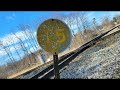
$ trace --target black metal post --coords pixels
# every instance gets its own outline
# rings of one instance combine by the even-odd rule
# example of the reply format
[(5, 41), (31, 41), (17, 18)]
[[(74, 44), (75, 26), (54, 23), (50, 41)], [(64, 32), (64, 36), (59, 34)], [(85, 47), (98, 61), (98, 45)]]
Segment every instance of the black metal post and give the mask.
[(59, 71), (58, 60), (58, 54), (55, 53), (53, 56), (54, 64), (54, 71), (55, 79), (60, 79)]

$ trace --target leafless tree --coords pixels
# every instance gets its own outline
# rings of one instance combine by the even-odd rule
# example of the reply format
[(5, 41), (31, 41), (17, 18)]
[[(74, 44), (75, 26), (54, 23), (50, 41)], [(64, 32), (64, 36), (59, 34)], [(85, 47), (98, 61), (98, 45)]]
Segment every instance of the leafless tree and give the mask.
[(81, 43), (84, 42), (84, 38), (82, 33), (81, 30), (81, 20), (79, 14), (80, 13), (74, 13), (73, 16), (75, 24), (77, 27), (76, 27), (78, 31), (79, 38), (78, 42), (79, 40), (79, 44), (83, 44)]
[(88, 21), (87, 12), (82, 11), (78, 13), (78, 17), (79, 15), (78, 19), (80, 19), (82, 26), (85, 32), (89, 26), (88, 23)]
[(74, 22), (74, 16), (73, 18), (74, 14), (71, 14), (69, 15), (67, 21), (68, 19), (67, 23), (71, 29), (71, 31), (75, 39), (72, 41), (76, 44), (74, 45), (78, 45), (77, 41), (78, 42), (76, 39), (75, 30), (76, 29), (71, 27), (74, 27), (75, 23)]
[[(13, 32), (12, 34), (16, 36), (16, 37), (19, 41), (19, 43), (26, 57), (27, 56), (28, 57), (30, 62), (28, 63), (31, 64), (32, 64), (32, 61), (30, 57), (29, 58), (29, 53), (22, 39), (19, 37)], [(25, 65), (25, 62), (22, 63)]]
[(39, 44), (38, 46), (37, 39), (38, 38), (36, 38), (34, 33), (31, 28), (30, 25), (26, 25), (27, 27), (28, 33), (32, 40), (34, 45), (36, 48), (37, 51), (39, 46)]
[[(1, 74), (0, 72), (0, 78), (6, 78), (8, 74), (7, 69), (6, 71), (6, 66), (4, 65), (5, 66), (0, 66), (0, 70)], [(1, 41), (0, 42), (0, 48), (3, 49), (3, 45)]]
[(97, 27), (96, 18), (93, 18), (93, 26), (94, 30), (97, 30)]
[(17, 55), (19, 58), (19, 60), (22, 60), (22, 58), (19, 53), (17, 48), (16, 47), (14, 40), (14, 38), (10, 37), (8, 40), (12, 45), (15, 50)]
[(15, 60), (13, 56), (9, 46), (7, 42), (6, 43), (6, 47), (2, 42), (1, 40), (0, 42), (1, 46), (2, 46), (9, 58), (15, 69), (17, 70), (17, 65), (15, 64)]
[[(30, 39), (33, 38), (29, 35), (28, 28), (27, 27), (22, 25), (23, 26), (18, 27), (21, 28), (19, 29), (23, 31), (22, 32), (25, 36), (25, 38), (24, 36), (25, 40), (29, 40), (25, 43), (28, 45), (29, 49), (28, 52), (29, 50), (30, 52), (30, 56), (31, 54), (32, 59), (32, 61), (33, 59), (35, 64), (37, 62), (35, 56), (31, 50), (30, 49), (32, 47), (34, 50), (35, 52), (36, 50), (35, 46), (36, 46), (33, 40)], [(31, 47), (29, 46), (31, 45)], [(34, 45), (33, 46), (33, 44), (34, 44)]]
[(5, 79), (7, 78), (8, 74), (7, 69), (6, 71), (6, 67), (7, 66), (4, 65), (0, 66), (0, 78)]
[[(27, 43), (29, 47), (29, 42), (35, 51), (36, 48), (34, 46), (36, 46), (33, 40), (32, 42), (31, 39), (32, 38), (29, 33), (29, 29), (28, 26), (24, 25), (20, 25), (19, 28), (25, 36), (25, 40), (26, 40), (30, 41), (28, 42)], [(33, 34), (33, 33), (32, 32), (32, 34)], [(34, 44), (35, 45), (33, 45), (33, 44)]]
[(102, 22), (102, 26), (108, 27), (110, 24), (110, 16), (106, 15), (102, 17), (102, 21), (100, 22)]
[(100, 30), (101, 31), (99, 28), (96, 18), (93, 18), (92, 24), (92, 28), (96, 34), (96, 36), (99, 34), (101, 34)]

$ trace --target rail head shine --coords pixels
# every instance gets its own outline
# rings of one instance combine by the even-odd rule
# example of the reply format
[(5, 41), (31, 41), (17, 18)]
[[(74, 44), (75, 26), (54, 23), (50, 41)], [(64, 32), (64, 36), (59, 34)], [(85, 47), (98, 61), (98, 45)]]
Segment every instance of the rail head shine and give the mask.
[(69, 47), (69, 46), (71, 42), (72, 37), (71, 32), (69, 28), (65, 23), (60, 20), (56, 19), (49, 19), (45, 21), (38, 27), (37, 36), (37, 40), (39, 44), (41, 47), (42, 48), (46, 51), (52, 54), (54, 54), (56, 52), (57, 54), (62, 52)]

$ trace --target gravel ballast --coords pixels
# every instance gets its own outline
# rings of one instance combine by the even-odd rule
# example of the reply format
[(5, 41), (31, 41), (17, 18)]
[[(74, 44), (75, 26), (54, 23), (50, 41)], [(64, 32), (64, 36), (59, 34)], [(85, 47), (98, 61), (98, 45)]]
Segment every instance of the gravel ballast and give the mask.
[(82, 53), (71, 62), (66, 69), (62, 70), (60, 73), (60, 78), (67, 79), (109, 79), (120, 78), (120, 31), (117, 31), (119, 32), (110, 35), (101, 39), (96, 45), (88, 49)]

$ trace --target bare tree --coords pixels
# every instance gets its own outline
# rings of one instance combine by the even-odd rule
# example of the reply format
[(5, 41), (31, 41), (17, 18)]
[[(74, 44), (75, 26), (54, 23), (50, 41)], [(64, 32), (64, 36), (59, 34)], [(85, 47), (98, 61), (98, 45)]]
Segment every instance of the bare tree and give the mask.
[[(115, 26), (115, 25), (120, 23), (120, 15), (115, 15), (117, 16), (114, 16), (112, 20), (113, 26)], [(119, 26), (118, 29), (120, 28)]]
[(15, 60), (11, 52), (11, 51), (9, 46), (6, 41), (6, 46), (3, 45), (2, 41), (0, 41), (1, 46), (2, 46), (9, 58), (15, 69), (17, 70), (17, 65), (15, 64)]
[[(8, 74), (6, 68), (5, 64), (4, 66), (0, 66), (0, 70), (1, 74), (0, 72), (0, 78), (6, 78)], [(3, 45), (1, 41), (0, 42), (0, 47), (2, 50)]]
[[(30, 57), (29, 58), (29, 53), (25, 45), (24, 44), (23, 40), (14, 33), (12, 34), (16, 36), (16, 37), (19, 41), (19, 43), (26, 57), (27, 55), (28, 57), (30, 62), (28, 63), (31, 64), (32, 64), (32, 61)], [(25, 62), (24, 63), (25, 65)]]
[(84, 30), (87, 30), (88, 25), (86, 24), (88, 23), (87, 20), (87, 13), (83, 11), (81, 12), (79, 12), (78, 15), (79, 16), (78, 19), (80, 19), (82, 26)]
[(102, 26), (107, 27), (110, 25), (110, 16), (106, 16), (108, 15), (102, 17)]
[(73, 16), (75, 24), (77, 27), (78, 32), (79, 36), (79, 41), (78, 39), (80, 45), (81, 44), (84, 42), (84, 37), (81, 31), (81, 18), (80, 20), (79, 16), (80, 18), (79, 13), (75, 13)]
[(30, 25), (27, 25), (27, 29), (28, 33), (32, 40), (34, 45), (36, 48), (37, 51), (39, 46), (39, 44), (38, 46), (37, 39), (34, 34), (34, 33), (30, 27)]
[(31, 42), (31, 38), (32, 38), (29, 33), (28, 31), (28, 29), (29, 31), (28, 26), (24, 25), (20, 25), (19, 28), (25, 36), (24, 38), (26, 38), (24, 39), (29, 41), (30, 42), (28, 43), (27, 41), (28, 46), (30, 45), (28, 44), (30, 43), (34, 50), (35, 50), (35, 47), (33, 46), (36, 46), (32, 40)]
[(98, 31), (97, 30), (97, 27), (96, 18), (93, 18), (93, 26), (94, 30)]
[[(33, 53), (31, 52), (33, 55), (36, 63), (38, 61), (35, 59), (36, 55), (41, 55), (40, 54), (40, 53), (36, 51), (40, 50), (38, 48), (40, 47), (37, 42), (37, 38), (36, 38), (34, 33), (36, 33), (32, 31), (32, 29), (28, 23), (27, 25), (23, 25), (21, 26), (21, 30), (23, 30), (25, 34), (29, 39), (28, 38), (29, 42), (36, 53)], [(38, 53), (39, 54), (37, 54), (37, 53)], [(49, 57), (49, 54), (48, 55)]]
[(101, 33), (98, 27), (98, 22), (97, 24), (96, 18), (93, 18), (92, 26), (94, 26), (92, 28), (96, 34), (96, 35), (101, 34)]
[(17, 48), (16, 47), (14, 40), (15, 39), (11, 37), (8, 39), (9, 43), (10, 41), (12, 45), (15, 50), (17, 55), (19, 58), (19, 60), (22, 60), (22, 58), (19, 53)]
[(74, 16), (73, 18), (74, 14), (71, 14), (68, 16), (67, 23), (71, 29), (73, 35), (75, 39), (73, 41), (75, 44), (75, 46), (79, 44), (77, 42), (79, 41), (76, 40), (75, 29), (76, 28), (73, 28), (75, 24), (74, 21)]
[[(33, 40), (30, 39), (33, 37), (30, 36), (28, 31), (27, 30), (26, 26), (22, 26), (24, 25), (20, 26), (20, 30), (22, 30), (22, 31), (25, 36), (25, 38), (24, 36), (25, 40), (29, 40), (25, 43), (28, 45), (31, 57), (32, 57), (32, 61), (33, 59), (35, 64), (37, 61), (34, 54), (30, 49), (31, 48), (32, 47), (34, 50), (35, 52), (36, 50), (35, 46), (37, 46), (32, 44), (34, 44)], [(32, 46), (30, 47), (30, 44)]]

